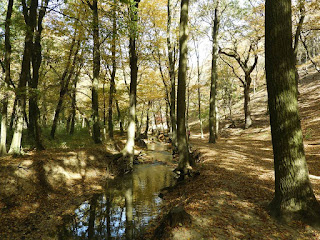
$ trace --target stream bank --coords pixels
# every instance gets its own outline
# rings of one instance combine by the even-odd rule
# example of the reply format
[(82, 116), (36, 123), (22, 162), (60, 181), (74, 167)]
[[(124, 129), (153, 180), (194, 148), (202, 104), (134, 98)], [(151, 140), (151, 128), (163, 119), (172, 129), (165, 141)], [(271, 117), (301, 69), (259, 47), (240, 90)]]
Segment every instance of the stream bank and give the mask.
[[(52, 149), (39, 152), (31, 151), (22, 156), (18, 157), (7, 156), (0, 159), (0, 223), (0, 239), (57, 239), (58, 226), (65, 224), (66, 216), (74, 215), (74, 211), (86, 201), (96, 194), (100, 194), (105, 191), (106, 181), (114, 178), (123, 172), (112, 159), (112, 153), (106, 150), (105, 146), (98, 147), (75, 149)], [(139, 157), (141, 163), (158, 163), (162, 153), (164, 161), (172, 161), (172, 155), (167, 152), (167, 146), (159, 148), (162, 144), (152, 143), (147, 150), (139, 149), (141, 153)]]

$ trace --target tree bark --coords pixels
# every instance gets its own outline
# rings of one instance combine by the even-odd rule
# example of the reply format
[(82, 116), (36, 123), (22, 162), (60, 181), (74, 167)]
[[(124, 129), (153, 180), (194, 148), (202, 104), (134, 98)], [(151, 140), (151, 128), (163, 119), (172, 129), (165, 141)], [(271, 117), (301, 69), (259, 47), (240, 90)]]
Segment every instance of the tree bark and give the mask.
[(127, 140), (126, 145), (123, 151), (124, 155), (129, 157), (128, 165), (128, 169), (133, 169), (134, 152), (136, 125), (135, 121), (136, 119), (136, 95), (137, 87), (138, 65), (138, 59), (136, 51), (137, 26), (138, 12), (138, 5), (141, 0), (135, 0), (132, 6), (130, 6), (130, 18), (132, 25), (130, 32), (129, 46), (130, 62), (131, 77), (129, 97), (129, 123), (127, 131)]
[(117, 115), (119, 124), (120, 132), (120, 136), (123, 136), (124, 134), (123, 123), (121, 115), (121, 113), (119, 105), (117, 98), (116, 101)]
[(113, 131), (113, 113), (112, 109), (113, 103), (113, 99), (115, 91), (115, 78), (117, 65), (116, 62), (116, 39), (117, 31), (116, 12), (116, 0), (114, 0), (113, 5), (114, 3), (113, 10), (113, 14), (112, 12), (113, 17), (113, 21), (112, 40), (112, 45), (111, 49), (112, 53), (112, 70), (110, 82), (109, 102), (108, 111), (108, 133), (110, 138), (113, 139), (114, 134)]
[(310, 220), (314, 223), (319, 223), (320, 207), (314, 195), (310, 182), (308, 169), (304, 151), (303, 138), (298, 109), (296, 78), (295, 77), (295, 64), (292, 43), (291, 0), (266, 0), (266, 7), (265, 51), (266, 59), (266, 72), (268, 96), (268, 103), (270, 114), (270, 119), (274, 159), (275, 177), (275, 194), (274, 198), (270, 204), (270, 210), (272, 215), (285, 218), (293, 215), (306, 218)]
[(170, 97), (170, 114), (171, 124), (172, 140), (172, 144), (175, 149), (177, 146), (177, 131), (176, 110), (176, 90), (175, 63), (173, 49), (171, 41), (171, 18), (172, 20), (171, 11), (171, 0), (168, 0), (167, 5), (168, 16), (167, 25), (167, 41), (169, 68), (169, 73), (171, 86)]
[(217, 138), (218, 132), (217, 134), (216, 127), (216, 106), (217, 80), (218, 76), (217, 71), (218, 46), (218, 38), (220, 21), (219, 10), (219, 1), (217, 1), (217, 4), (215, 10), (215, 16), (213, 24), (212, 35), (213, 44), (212, 45), (212, 56), (211, 71), (210, 92), (209, 114), (209, 143), (215, 143)]
[(189, 158), (189, 151), (186, 133), (186, 97), (186, 89), (187, 67), (188, 49), (187, 45), (188, 35), (188, 14), (189, 0), (181, 0), (180, 30), (179, 46), (180, 54), (179, 62), (178, 79), (178, 88), (177, 111), (177, 139), (178, 147), (179, 161), (177, 169), (181, 172), (181, 176), (186, 175), (190, 167)]
[(35, 143), (36, 150), (44, 150), (44, 147), (42, 143), (41, 136), (41, 132), (40, 127), (38, 121), (40, 117), (40, 111), (38, 105), (38, 96), (39, 98), (38, 92), (39, 72), (42, 60), (42, 55), (41, 36), (43, 28), (42, 23), (44, 17), (46, 13), (46, 8), (48, 4), (49, 0), (46, 0), (43, 5), (40, 9), (38, 13), (37, 26), (34, 33), (34, 39), (32, 59), (32, 77), (29, 85), (30, 89), (29, 104), (29, 124), (28, 129), (30, 137), (34, 139)]
[[(5, 23), (5, 58), (4, 62), (5, 66), (5, 88), (9, 87), (9, 85), (11, 78), (11, 44), (10, 37), (11, 31), (10, 33), (11, 20), (13, 4), (13, 0), (9, 0), (8, 3), (6, 18)], [(8, 94), (5, 90), (4, 95), (2, 100), (1, 125), (1, 130), (0, 151), (0, 156), (1, 156), (7, 153), (6, 147), (7, 133), (7, 119), (8, 99), (9, 95)]]
[(25, 24), (27, 29), (26, 30), (25, 43), (22, 64), (21, 70), (18, 87), (16, 94), (17, 101), (16, 112), (17, 114), (15, 128), (9, 152), (11, 154), (22, 154), (21, 143), (23, 126), (25, 109), (26, 103), (26, 88), (27, 84), (30, 80), (30, 67), (33, 45), (33, 36), (34, 30), (36, 23), (37, 8), (38, 4), (37, 0), (30, 0), (30, 6), (27, 6), (26, 1), (22, 0), (22, 6)]
[(92, 92), (92, 108), (93, 132), (93, 136), (94, 142), (98, 144), (102, 142), (101, 139), (100, 127), (99, 112), (99, 107), (98, 90), (99, 86), (100, 66), (100, 49), (99, 28), (98, 2), (98, 0), (93, 0), (93, 4), (92, 5), (88, 3), (93, 13), (93, 40), (94, 44), (93, 49), (93, 69)]
[[(252, 124), (251, 114), (250, 103), (250, 86), (251, 80), (247, 79), (243, 87), (244, 87), (244, 104), (245, 122), (245, 129), (249, 128)], [(250, 78), (249, 76), (246, 77)]]

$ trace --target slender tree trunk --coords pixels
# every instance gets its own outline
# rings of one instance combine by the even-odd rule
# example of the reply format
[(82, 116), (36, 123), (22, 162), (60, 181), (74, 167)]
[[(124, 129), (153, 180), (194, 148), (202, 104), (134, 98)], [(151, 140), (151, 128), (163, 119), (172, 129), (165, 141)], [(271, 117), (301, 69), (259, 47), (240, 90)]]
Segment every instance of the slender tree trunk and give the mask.
[[(10, 29), (12, 12), (13, 4), (13, 0), (9, 0), (8, 2), (7, 13), (5, 23), (5, 88), (9, 87), (9, 83), (11, 79), (11, 52)], [(1, 125), (1, 130), (0, 151), (0, 156), (1, 156), (7, 153), (6, 147), (7, 131), (7, 119), (8, 99), (9, 95), (8, 94), (5, 90), (4, 95), (2, 100)]]
[(178, 84), (177, 115), (177, 136), (179, 159), (179, 163), (177, 169), (181, 172), (181, 176), (185, 175), (190, 167), (189, 158), (189, 151), (186, 133), (186, 86), (188, 54), (187, 39), (188, 41), (188, 12), (189, 0), (181, 0), (180, 30), (179, 48), (180, 50), (179, 66), (178, 77)]
[(275, 177), (275, 194), (274, 198), (270, 204), (270, 210), (273, 215), (279, 217), (290, 217), (294, 214), (309, 220), (314, 224), (319, 224), (320, 207), (314, 195), (309, 178), (309, 173), (305, 156), (303, 142), (303, 138), (299, 116), (298, 107), (294, 55), (292, 45), (292, 33), (291, 4), (291, 0), (266, 0), (266, 25), (265, 39), (266, 71), (268, 98), (268, 103), (270, 114), (270, 119), (274, 159)]
[(175, 71), (174, 50), (172, 46), (171, 39), (171, 18), (172, 20), (171, 11), (171, 0), (168, 0), (167, 5), (168, 18), (167, 23), (167, 45), (168, 51), (169, 71), (170, 81), (171, 85), (170, 98), (170, 112), (171, 124), (172, 140), (172, 144), (175, 149), (177, 146), (177, 132), (176, 111), (176, 82)]
[(99, 22), (98, 7), (98, 3), (97, 5), (98, 0), (93, 0), (93, 4), (88, 6), (90, 6), (90, 7), (93, 12), (93, 40), (94, 44), (93, 49), (93, 69), (92, 92), (92, 108), (93, 114), (92, 112), (93, 126), (93, 138), (95, 143), (101, 143), (100, 123), (99, 116), (99, 111), (98, 113), (99, 105), (98, 90), (99, 86), (100, 66), (100, 50), (99, 27)]
[(138, 59), (136, 51), (137, 26), (138, 10), (138, 5), (140, 1), (135, 0), (133, 5), (130, 8), (130, 14), (131, 22), (133, 26), (130, 30), (129, 49), (130, 58), (131, 80), (130, 84), (129, 103), (129, 124), (127, 132), (127, 142), (123, 153), (129, 157), (128, 168), (131, 169), (133, 168), (135, 138), (136, 126), (135, 122), (136, 116), (136, 95), (137, 87), (138, 65)]
[(112, 41), (112, 45), (111, 49), (112, 53), (112, 70), (110, 82), (109, 102), (108, 113), (108, 130), (109, 136), (112, 140), (113, 138), (113, 111), (112, 113), (113, 98), (115, 90), (115, 84), (116, 66), (117, 68), (116, 61), (116, 43), (117, 31), (116, 12), (116, 0), (114, 0), (113, 5), (114, 3), (113, 10), (113, 24)]
[(219, 1), (217, 1), (217, 4), (215, 10), (215, 17), (213, 25), (212, 34), (213, 41), (212, 48), (212, 59), (211, 72), (210, 93), (209, 114), (209, 143), (215, 143), (217, 138), (216, 125), (216, 113), (215, 115), (216, 109), (216, 104), (217, 80), (218, 76), (217, 71), (218, 46), (218, 37), (220, 21), (219, 8)]

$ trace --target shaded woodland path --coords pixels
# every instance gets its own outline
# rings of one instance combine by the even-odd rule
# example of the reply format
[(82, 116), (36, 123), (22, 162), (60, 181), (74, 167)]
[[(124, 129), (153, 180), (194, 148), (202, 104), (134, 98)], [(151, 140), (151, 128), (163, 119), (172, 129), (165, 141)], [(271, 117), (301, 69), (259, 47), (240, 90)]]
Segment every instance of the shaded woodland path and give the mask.
[[(199, 165), (201, 175), (187, 181), (165, 196), (167, 210), (176, 205), (183, 205), (187, 212), (191, 214), (194, 220), (192, 226), (169, 229), (167, 239), (320, 239), (320, 232), (299, 222), (293, 222), (288, 225), (281, 224), (270, 217), (266, 211), (266, 207), (273, 197), (274, 189), (274, 180), (273, 159), (271, 139), (268, 115), (266, 114), (267, 108), (267, 99), (266, 90), (261, 90), (252, 98), (253, 122), (252, 128), (245, 130), (241, 128), (223, 128), (219, 139), (216, 144), (208, 144), (207, 135), (203, 140), (191, 127), (191, 143), (193, 148), (199, 149), (202, 154), (202, 161)], [(303, 128), (305, 149), (312, 183), (317, 199), (320, 200), (320, 96), (320, 74), (311, 74), (301, 81), (300, 92), (301, 119)], [(241, 111), (236, 113), (236, 119), (241, 119)], [(241, 108), (240, 102), (237, 107)]]

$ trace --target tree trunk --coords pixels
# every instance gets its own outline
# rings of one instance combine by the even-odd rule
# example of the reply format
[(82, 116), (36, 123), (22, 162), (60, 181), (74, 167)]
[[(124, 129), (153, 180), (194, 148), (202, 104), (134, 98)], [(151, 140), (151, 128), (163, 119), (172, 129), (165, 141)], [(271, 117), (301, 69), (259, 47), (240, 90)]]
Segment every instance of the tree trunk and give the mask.
[(30, 137), (34, 139), (35, 143), (36, 150), (44, 150), (44, 147), (42, 143), (41, 136), (41, 132), (40, 127), (38, 121), (40, 117), (40, 111), (38, 105), (38, 98), (39, 96), (37, 91), (38, 89), (39, 76), (39, 72), (42, 60), (42, 55), (41, 36), (43, 28), (42, 26), (42, 22), (46, 12), (46, 8), (49, 0), (46, 0), (39, 10), (37, 23), (38, 25), (36, 30), (34, 34), (35, 36), (35, 40), (33, 45), (32, 64), (33, 69), (32, 73), (32, 77), (29, 84), (30, 88), (29, 103), (29, 126), (28, 128)]
[[(5, 61), (4, 59), (5, 65), (5, 88), (9, 87), (9, 83), (11, 79), (11, 52), (12, 52), (11, 48), (10, 33), (10, 29), (12, 12), (13, 4), (13, 0), (9, 0), (8, 2), (7, 13), (5, 23)], [(4, 95), (2, 100), (1, 125), (1, 130), (0, 151), (0, 156), (1, 156), (7, 153), (6, 147), (7, 131), (7, 119), (8, 99), (9, 95), (8, 94), (5, 90)]]
[(204, 138), (203, 129), (202, 119), (201, 114), (201, 99), (200, 84), (200, 77), (199, 64), (198, 66), (198, 89), (197, 87), (198, 95), (198, 116), (200, 124), (201, 139), (202, 138)]
[(26, 101), (26, 89), (27, 83), (30, 79), (30, 67), (33, 45), (33, 34), (36, 22), (37, 8), (38, 3), (37, 0), (31, 0), (29, 8), (26, 4), (25, 0), (23, 0), (22, 3), (24, 19), (26, 24), (26, 31), (24, 51), (21, 70), (18, 87), (16, 94), (17, 102), (16, 111), (17, 115), (14, 133), (12, 142), (10, 147), (9, 154), (21, 154), (21, 143), (23, 126), (25, 109)]
[(76, 76), (74, 83), (74, 85), (71, 97), (72, 98), (71, 109), (71, 121), (70, 130), (69, 134), (72, 135), (74, 134), (75, 128), (76, 112), (76, 93), (78, 78), (78, 74), (79, 76), (81, 67)]
[(171, 11), (171, 0), (168, 0), (167, 5), (168, 16), (167, 25), (167, 45), (168, 51), (169, 71), (170, 81), (171, 85), (170, 100), (170, 116), (171, 122), (172, 142), (173, 148), (177, 148), (177, 132), (176, 111), (176, 94), (175, 65), (173, 54), (174, 49), (173, 49), (171, 41), (171, 18), (172, 20)]
[(16, 116), (16, 112), (17, 100), (17, 95), (14, 100), (13, 109), (11, 115), (10, 121), (9, 130), (12, 131)]
[(144, 132), (143, 135), (144, 138), (147, 138), (148, 134), (149, 126), (149, 120), (150, 122), (149, 116), (149, 112), (151, 104), (151, 102), (149, 99), (148, 103), (147, 112), (146, 123), (146, 127)]
[(218, 37), (220, 21), (219, 10), (219, 1), (217, 1), (217, 4), (215, 10), (215, 15), (212, 32), (212, 37), (213, 41), (212, 48), (212, 60), (211, 71), (210, 92), (209, 114), (209, 143), (215, 143), (216, 141), (217, 136), (216, 127), (216, 106), (217, 80), (218, 76), (217, 71), (218, 46)]
[(99, 105), (98, 90), (99, 86), (100, 64), (100, 50), (99, 27), (99, 20), (97, 0), (93, 0), (93, 4), (89, 5), (93, 13), (93, 44), (94, 42), (93, 51), (93, 69), (92, 92), (92, 108), (93, 132), (93, 136), (94, 142), (98, 144), (102, 142), (101, 139), (100, 126), (99, 115), (98, 108), (99, 110)]
[(131, 169), (133, 168), (134, 152), (136, 125), (135, 121), (136, 117), (136, 95), (137, 87), (138, 65), (138, 59), (136, 51), (137, 26), (138, 10), (138, 5), (140, 1), (135, 0), (133, 5), (130, 8), (130, 16), (132, 24), (133, 25), (130, 30), (129, 48), (130, 60), (131, 80), (130, 84), (129, 101), (129, 123), (127, 131), (127, 140), (126, 145), (124, 149), (124, 154), (129, 157), (128, 168)]
[(119, 105), (118, 100), (116, 100), (116, 105), (118, 117), (119, 126), (120, 130), (120, 136), (123, 136), (124, 135), (123, 122), (121, 117), (121, 113)]
[(110, 82), (109, 102), (108, 113), (108, 133), (110, 138), (113, 139), (113, 111), (112, 113), (113, 98), (115, 90), (115, 85), (116, 65), (116, 39), (117, 31), (116, 12), (116, 0), (114, 0), (113, 5), (114, 3), (113, 10), (113, 22), (112, 41), (112, 45), (111, 49), (112, 53), (112, 70)]
[(189, 0), (181, 0), (180, 30), (179, 48), (180, 52), (179, 64), (178, 79), (178, 84), (177, 115), (177, 139), (178, 145), (179, 163), (177, 169), (181, 172), (181, 176), (186, 175), (190, 167), (189, 158), (189, 151), (186, 133), (186, 87), (188, 51), (187, 43), (188, 37), (188, 12)]
[[(245, 124), (244, 128), (246, 129), (250, 127), (252, 124), (251, 114), (250, 103), (250, 85), (249, 80), (246, 80), (246, 84), (244, 86), (244, 106), (245, 120)], [(249, 76), (248, 78), (250, 78)]]
[(315, 197), (310, 183), (307, 163), (305, 157), (301, 127), (298, 110), (297, 91), (295, 81), (295, 65), (292, 44), (291, 0), (266, 0), (266, 38), (265, 43), (267, 90), (268, 90), (268, 103), (270, 114), (270, 119), (273, 149), (275, 174), (275, 194), (274, 198), (270, 204), (270, 210), (273, 215), (279, 217), (285, 217), (294, 215), (308, 219), (315, 223), (319, 223), (320, 207)]

